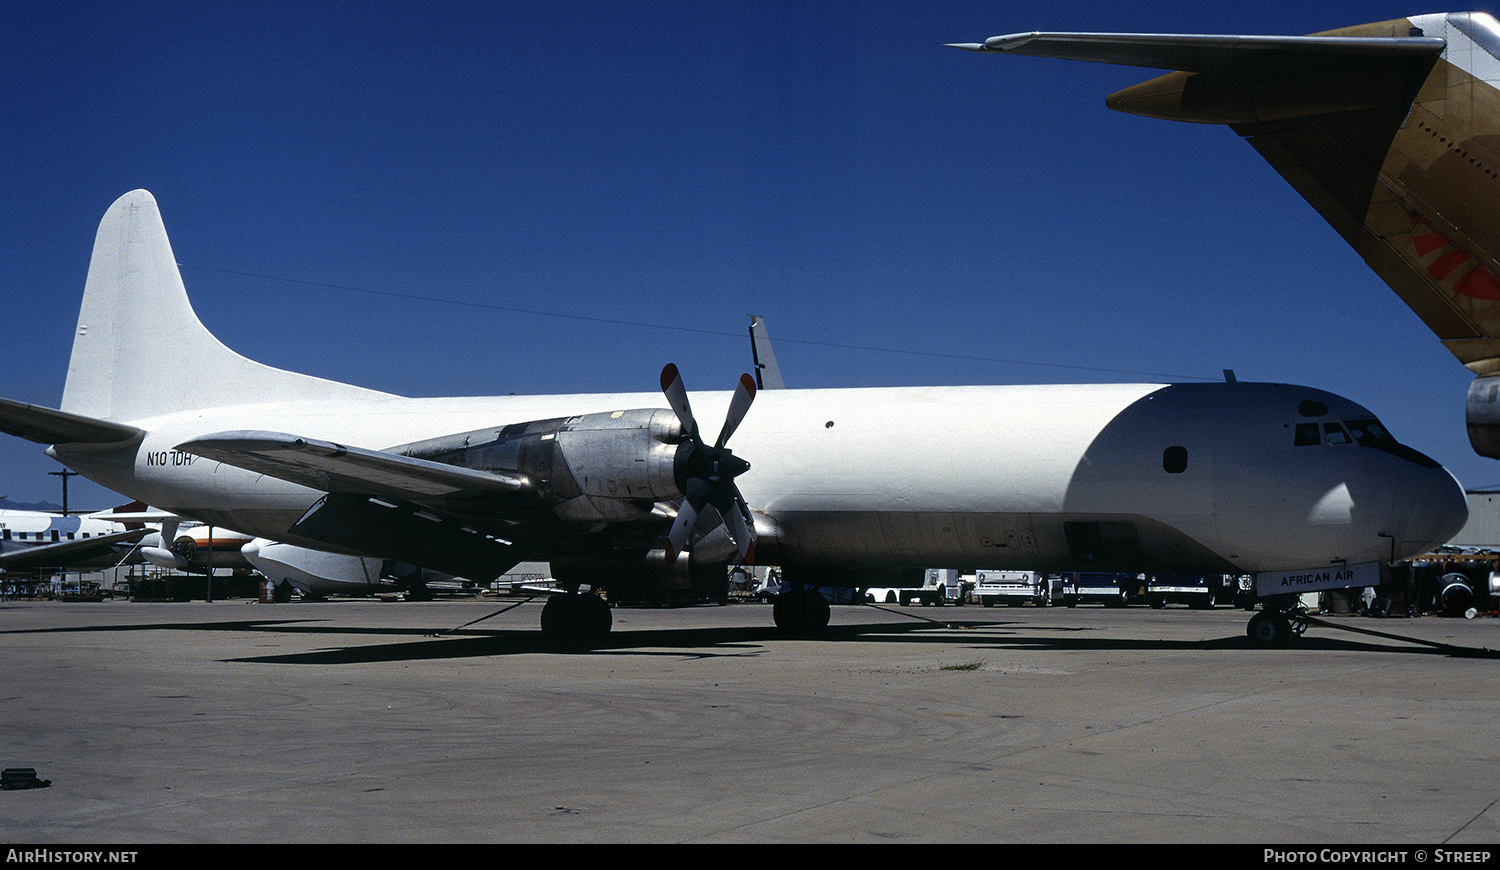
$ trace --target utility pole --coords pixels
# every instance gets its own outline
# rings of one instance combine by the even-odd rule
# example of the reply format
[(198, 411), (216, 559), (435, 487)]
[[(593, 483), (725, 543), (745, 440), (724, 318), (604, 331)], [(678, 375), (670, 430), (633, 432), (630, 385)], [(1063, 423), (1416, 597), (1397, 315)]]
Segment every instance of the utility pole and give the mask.
[(68, 478), (72, 476), (78, 476), (78, 473), (72, 471), (65, 468), (61, 471), (49, 472), (50, 475), (62, 477), (62, 513), (65, 517), (69, 515), (68, 500)]

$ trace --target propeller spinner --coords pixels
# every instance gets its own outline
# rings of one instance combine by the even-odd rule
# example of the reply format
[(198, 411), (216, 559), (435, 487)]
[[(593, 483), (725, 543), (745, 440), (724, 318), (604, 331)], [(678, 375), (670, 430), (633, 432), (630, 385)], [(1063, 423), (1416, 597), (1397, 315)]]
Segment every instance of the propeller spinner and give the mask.
[(734, 455), (725, 445), (744, 418), (755, 397), (756, 389), (754, 378), (748, 374), (741, 375), (720, 434), (711, 447), (704, 442), (691, 409), (686, 390), (677, 367), (669, 362), (661, 373), (662, 389), (692, 447), (680, 470), (678, 483), (684, 494), (677, 516), (668, 534), (666, 565), (670, 568), (684, 548), (704, 507), (711, 504), (718, 513), (738, 547), (743, 562), (753, 562), (754, 530), (750, 510), (733, 480), (750, 468), (749, 463)]

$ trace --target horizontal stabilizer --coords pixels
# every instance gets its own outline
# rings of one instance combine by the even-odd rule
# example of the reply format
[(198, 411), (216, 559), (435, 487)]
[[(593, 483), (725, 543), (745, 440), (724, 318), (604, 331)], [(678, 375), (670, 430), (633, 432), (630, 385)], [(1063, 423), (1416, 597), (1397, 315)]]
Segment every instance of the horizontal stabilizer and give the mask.
[(1391, 61), (1439, 54), (1447, 43), (1439, 37), (1258, 36), (1033, 32), (992, 37), (981, 43), (957, 43), (950, 46), (973, 51), (1055, 58), (1181, 71), (1236, 75), (1245, 73), (1303, 75), (1322, 67), (1332, 67), (1365, 61)]
[(98, 444), (122, 442), (141, 436), (143, 431), (136, 427), (0, 398), (0, 431), (43, 444), (93, 443)]
[(370, 495), (425, 503), (517, 492), (531, 486), (524, 476), (502, 475), (404, 456), (279, 433), (259, 431), (233, 431), (209, 435), (178, 445), (177, 449), (321, 491)]

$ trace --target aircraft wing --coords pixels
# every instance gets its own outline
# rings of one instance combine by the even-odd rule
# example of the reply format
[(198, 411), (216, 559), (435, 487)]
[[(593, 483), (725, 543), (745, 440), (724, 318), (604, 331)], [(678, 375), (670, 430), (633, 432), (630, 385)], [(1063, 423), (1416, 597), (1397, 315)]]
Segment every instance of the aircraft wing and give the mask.
[(1252, 71), (1262, 76), (1278, 72), (1305, 76), (1313, 67), (1332, 67), (1362, 61), (1385, 61), (1439, 54), (1446, 40), (1436, 37), (1277, 36), (1030, 32), (991, 37), (980, 43), (954, 43), (949, 46), (972, 51), (1067, 59), (1188, 72), (1235, 75)]
[(0, 569), (15, 571), (44, 568), (73, 566), (107, 558), (112, 561), (115, 556), (115, 548), (118, 544), (137, 541), (152, 530), (143, 528), (106, 535), (42, 545), (30, 546), (0, 554)]
[(231, 431), (204, 436), (179, 445), (177, 449), (322, 491), (370, 495), (425, 504), (521, 492), (531, 487), (525, 476), (491, 473), (407, 456), (267, 431)]
[(533, 486), (524, 475), (486, 472), (413, 457), (267, 431), (231, 431), (204, 436), (179, 445), (178, 449), (328, 493), (287, 531), (295, 538), (362, 555), (372, 555), (436, 569), (483, 583), (525, 558), (525, 548), (476, 528), (475, 504), (490, 508), (483, 525), (492, 526), (505, 515), (503, 505), (529, 498)]

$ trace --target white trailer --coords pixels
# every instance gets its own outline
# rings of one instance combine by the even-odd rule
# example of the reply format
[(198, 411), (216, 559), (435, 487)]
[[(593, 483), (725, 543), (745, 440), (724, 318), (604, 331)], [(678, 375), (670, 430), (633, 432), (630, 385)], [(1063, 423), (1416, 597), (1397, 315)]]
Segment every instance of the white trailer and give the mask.
[(1053, 603), (1071, 604), (1062, 579), (1028, 571), (1017, 571), (981, 569), (975, 572), (974, 598), (987, 607), (1001, 602), (1009, 606), (1020, 606), (1028, 601), (1037, 606), (1047, 606)]
[(936, 606), (948, 603), (963, 605), (973, 584), (972, 576), (963, 574), (959, 569), (928, 569), (924, 570), (922, 586), (918, 587), (865, 587), (863, 593), (864, 599), (871, 603), (899, 604), (905, 606), (913, 602)]

